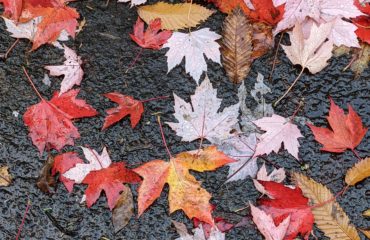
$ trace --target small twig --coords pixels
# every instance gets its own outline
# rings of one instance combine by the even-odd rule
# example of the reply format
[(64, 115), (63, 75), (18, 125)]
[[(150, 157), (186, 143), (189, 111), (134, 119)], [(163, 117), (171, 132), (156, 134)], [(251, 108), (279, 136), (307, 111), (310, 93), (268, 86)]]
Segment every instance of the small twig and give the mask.
[(164, 136), (163, 129), (161, 123), (160, 117), (158, 114), (157, 119), (160, 129), (162, 140), (165, 147), (169, 156), (172, 159), (173, 158), (171, 153), (169, 149), (166, 141)]
[(27, 203), (26, 210), (25, 210), (22, 220), (21, 224), (18, 229), (18, 232), (16, 236), (16, 240), (18, 240), (21, 234), (21, 232), (23, 228), (25, 221), (26, 218), (28, 213), (31, 206), (31, 202), (28, 198)]
[(291, 85), (287, 90), (273, 105), (275, 108), (277, 104), (288, 94), (296, 83), (300, 78), (303, 73), (305, 68), (303, 66), (302, 69), (298, 76), (296, 78)]
[(1, 56), (0, 54), (1, 58), (6, 59), (8, 58), (8, 56), (10, 53), (18, 43), (20, 41), (19, 37), (11, 46), (6, 52), (5, 54), (1, 54)]
[(128, 72), (138, 60), (142, 54), (143, 52), (143, 48), (140, 48), (140, 50), (134, 59), (130, 64), (125, 72), (125, 73), (129, 73)]
[(280, 45), (281, 42), (283, 37), (284, 33), (283, 34), (282, 32), (279, 40), (277, 48), (276, 46), (276, 51), (274, 57), (272, 69), (270, 73), (269, 82), (271, 83), (272, 78), (274, 71), (276, 65), (278, 52)]
[(35, 86), (26, 69), (23, 65), (22, 68), (27, 78), (33, 89), (41, 100), (45, 100), (44, 99), (39, 92)]
[(161, 96), (159, 97), (151, 98), (143, 100), (140, 100), (141, 103), (145, 103), (146, 102), (158, 100), (170, 98), (170, 96)]
[(345, 66), (342, 71), (344, 72), (345, 71), (350, 67), (351, 67), (351, 66), (356, 59), (358, 57), (354, 56), (353, 56), (351, 60), (348, 64), (348, 65)]

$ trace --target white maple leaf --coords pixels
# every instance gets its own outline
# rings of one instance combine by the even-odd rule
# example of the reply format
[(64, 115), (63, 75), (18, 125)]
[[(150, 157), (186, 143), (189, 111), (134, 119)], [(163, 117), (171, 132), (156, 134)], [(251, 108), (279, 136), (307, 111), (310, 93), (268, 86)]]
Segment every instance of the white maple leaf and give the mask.
[(45, 69), (49, 70), (51, 76), (59, 76), (64, 75), (64, 79), (62, 80), (61, 87), (59, 95), (60, 95), (66, 92), (71, 89), (74, 85), (80, 85), (84, 73), (81, 66), (82, 62), (81, 57), (77, 56), (77, 54), (71, 49), (66, 46), (64, 46), (64, 54), (66, 59), (63, 64), (64, 65), (54, 66), (45, 66)]
[(224, 140), (218, 147), (218, 149), (237, 161), (232, 163), (228, 164), (229, 168), (229, 172), (226, 183), (228, 182), (246, 179), (249, 176), (253, 178), (255, 177), (258, 169), (256, 157), (253, 157), (254, 155), (257, 142), (256, 134), (252, 134), (249, 136), (235, 136), (231, 138)]
[(277, 169), (273, 168), (272, 172), (269, 174), (268, 175), (267, 170), (265, 164), (266, 163), (264, 163), (257, 173), (257, 175), (256, 179), (253, 179), (254, 185), (257, 190), (263, 194), (266, 194), (266, 192), (264, 188), (258, 181), (258, 180), (267, 181), (272, 181), (280, 183), (284, 180), (286, 176), (284, 168), (281, 168)]
[(191, 103), (186, 102), (175, 94), (174, 93), (175, 107), (175, 111), (174, 115), (178, 122), (179, 123), (170, 122), (166, 122), (176, 133), (178, 136), (182, 137), (182, 141), (192, 141), (200, 138), (204, 138), (215, 144), (219, 144), (222, 140), (232, 136), (230, 132), (238, 121), (239, 109), (239, 103), (225, 108), (222, 112), (218, 112), (221, 105), (222, 99), (217, 98), (217, 90), (213, 88), (207, 75), (203, 82), (195, 89), (195, 94), (191, 96)]
[(273, 151), (277, 153), (281, 147), (282, 143), (284, 143), (284, 148), (293, 156), (298, 160), (298, 149), (300, 145), (297, 139), (303, 137), (297, 125), (293, 124), (290, 120), (275, 114), (270, 117), (265, 117), (261, 119), (254, 121), (257, 126), (266, 132), (259, 137), (259, 141), (257, 144), (256, 151), (254, 156), (257, 156), (270, 153)]
[(250, 203), (252, 218), (253, 216), (253, 221), (256, 225), (258, 229), (265, 238), (267, 240), (283, 240), (286, 234), (288, 228), (290, 224), (290, 216), (286, 217), (278, 226), (276, 226), (271, 215), (269, 215), (262, 210), (261, 210)]
[(225, 240), (225, 234), (218, 230), (216, 227), (212, 228), (209, 236), (207, 239), (203, 227), (201, 223), (197, 228), (196, 228), (192, 230), (193, 234), (194, 235), (189, 234), (187, 229), (185, 225), (182, 223), (174, 221), (172, 221), (180, 237), (175, 239), (176, 240)]
[(75, 166), (64, 173), (63, 176), (69, 178), (67, 179), (73, 180), (77, 183), (81, 183), (83, 180), (91, 171), (98, 170), (109, 167), (110, 166), (112, 161), (111, 160), (108, 153), (106, 148), (104, 148), (101, 155), (99, 155), (96, 151), (89, 148), (81, 147), (83, 151), (85, 158), (90, 162), (88, 163), (79, 163), (75, 165)]
[(247, 96), (248, 95), (243, 81), (241, 85), (238, 90), (238, 95), (240, 106), (241, 113), (240, 124), (242, 128), (243, 133), (249, 134), (254, 133), (258, 131), (253, 121), (259, 119), (263, 117), (271, 116), (274, 112), (271, 104), (266, 103), (264, 96), (269, 93), (271, 93), (271, 89), (266, 85), (264, 83), (264, 76), (258, 72), (257, 81), (254, 86), (254, 90), (251, 90), (250, 94), (254, 99), (257, 103), (254, 109), (250, 109), (246, 104)]
[(170, 38), (168, 39), (167, 43), (163, 45), (163, 48), (169, 48), (168, 52), (166, 53), (168, 66), (168, 72), (181, 63), (183, 58), (185, 57), (185, 68), (186, 72), (190, 74), (198, 84), (201, 76), (203, 72), (207, 71), (207, 64), (204, 55), (209, 59), (217, 63), (221, 64), (220, 59), (220, 45), (215, 41), (222, 37), (218, 34), (209, 30), (209, 28), (204, 28), (199, 30), (189, 33), (174, 32)]
[[(42, 21), (42, 17), (37, 17), (27, 22), (23, 23), (17, 23), (14, 21), (3, 17), (8, 32), (11, 33), (11, 37), (16, 38), (23, 38), (28, 39), (32, 42), (34, 38), (37, 31), (37, 27), (40, 22)], [(63, 30), (56, 41), (52, 44), (57, 47), (58, 47), (59, 49), (60, 45), (58, 41), (68, 41), (69, 38), (67, 32)]]
[(127, 2), (131, 2), (131, 7), (138, 5), (144, 4), (147, 0), (118, 0), (118, 2), (127, 3)]
[(290, 35), (291, 46), (281, 45), (290, 61), (294, 64), (298, 64), (302, 66), (302, 68), (306, 68), (313, 74), (317, 73), (327, 66), (328, 62), (332, 55), (333, 43), (331, 40), (326, 41), (331, 31), (333, 24), (331, 23), (326, 23), (319, 26), (315, 24), (312, 25), (310, 33), (309, 38), (305, 39), (303, 33), (302, 26), (299, 24), (296, 25)]

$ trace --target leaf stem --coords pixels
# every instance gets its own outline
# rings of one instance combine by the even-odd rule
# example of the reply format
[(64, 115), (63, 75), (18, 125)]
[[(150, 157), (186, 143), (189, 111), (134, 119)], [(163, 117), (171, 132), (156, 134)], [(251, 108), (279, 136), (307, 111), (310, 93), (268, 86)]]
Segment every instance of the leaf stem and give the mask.
[(158, 100), (170, 98), (170, 97), (168, 94), (167, 96), (163, 96), (152, 98), (147, 99), (143, 100), (140, 100), (141, 103), (145, 103), (146, 102)]
[(284, 94), (272, 105), (275, 107), (276, 107), (276, 106), (281, 100), (285, 98), (285, 97), (291, 90), (303, 73), (305, 68), (303, 66), (301, 71), (294, 81)]
[(167, 145), (167, 143), (165, 139), (164, 132), (163, 134), (163, 129), (161, 123), (160, 117), (158, 114), (157, 119), (160, 129), (162, 140), (165, 147), (170, 158), (171, 160), (173, 157)]
[(359, 162), (360, 161), (363, 159), (359, 156), (359, 155), (356, 150), (352, 149), (351, 150), (357, 158)]
[(22, 220), (21, 224), (18, 229), (17, 235), (16, 236), (16, 240), (18, 240), (20, 236), (22, 230), (25, 223), (25, 219), (26, 219), (28, 213), (31, 206), (31, 202), (28, 198), (27, 203), (26, 210), (25, 210)]
[(86, 146), (91, 152), (95, 158), (98, 162), (102, 169), (104, 168), (102, 164), (99, 159), (99, 158), (95, 153), (94, 151), (90, 146), (86, 145)]
[(1, 54), (1, 56), (3, 59), (7, 59), (9, 54), (10, 54), (10, 53), (18, 43), (20, 41), (19, 37), (10, 47), (6, 52), (5, 54)]
[(140, 50), (134, 59), (130, 64), (125, 72), (125, 73), (129, 73), (128, 72), (138, 60), (142, 54), (143, 52), (143, 48), (140, 48)]
[(284, 35), (284, 32), (282, 32), (279, 40), (278, 45), (276, 48), (275, 55), (274, 54), (273, 64), (270, 74), (269, 79), (270, 84), (272, 79), (272, 78), (275, 68), (277, 60), (278, 51), (280, 46), (280, 44)]
[(26, 69), (23, 65), (22, 68), (27, 78), (33, 89), (41, 100), (45, 100), (44, 99), (39, 92), (35, 86)]
[(314, 205), (310, 207), (311, 209), (316, 208), (322, 207), (323, 206), (334, 201), (340, 196), (344, 194), (347, 189), (348, 191), (349, 185), (346, 185), (345, 187), (334, 196), (331, 198), (325, 201)]

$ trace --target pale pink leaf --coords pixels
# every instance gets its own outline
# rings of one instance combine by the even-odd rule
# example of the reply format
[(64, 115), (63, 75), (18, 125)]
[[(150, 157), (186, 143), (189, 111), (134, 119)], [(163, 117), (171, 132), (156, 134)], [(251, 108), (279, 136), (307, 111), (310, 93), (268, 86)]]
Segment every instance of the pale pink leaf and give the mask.
[(265, 163), (264, 163), (257, 173), (257, 175), (256, 179), (253, 179), (254, 185), (257, 190), (263, 194), (266, 194), (266, 192), (264, 188), (258, 181), (258, 180), (267, 181), (272, 181), (280, 183), (285, 179), (286, 175), (284, 168), (281, 168), (277, 169), (273, 168), (273, 170), (269, 175), (266, 168)]
[(286, 217), (278, 226), (275, 225), (273, 220), (272, 217), (263, 211), (251, 204), (250, 203), (252, 218), (253, 216), (253, 221), (256, 225), (258, 229), (265, 238), (267, 240), (283, 240), (285, 236), (290, 223), (290, 216)]
[(59, 76), (64, 75), (64, 79), (63, 79), (61, 84), (60, 95), (66, 92), (71, 89), (74, 85), (80, 85), (84, 73), (81, 66), (82, 62), (81, 57), (77, 56), (77, 54), (71, 49), (66, 46), (64, 46), (64, 52), (66, 60), (65, 60), (63, 65), (55, 66), (45, 66), (45, 69), (49, 70), (51, 76)]
[(270, 153), (273, 151), (277, 153), (281, 147), (282, 144), (284, 144), (284, 148), (292, 155), (298, 160), (298, 149), (300, 145), (297, 138), (303, 137), (300, 131), (296, 125), (292, 123), (287, 119), (275, 114), (270, 117), (265, 117), (261, 119), (254, 121), (257, 126), (267, 132), (260, 136), (259, 141), (257, 144), (256, 151), (254, 156), (257, 156)]

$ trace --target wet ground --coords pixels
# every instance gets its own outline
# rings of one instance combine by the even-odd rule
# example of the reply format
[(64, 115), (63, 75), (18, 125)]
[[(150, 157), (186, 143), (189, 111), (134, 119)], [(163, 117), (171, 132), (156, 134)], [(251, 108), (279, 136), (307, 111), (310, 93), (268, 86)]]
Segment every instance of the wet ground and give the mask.
[[(59, 64), (64, 61), (63, 52), (50, 46), (44, 46), (30, 54), (31, 43), (23, 39), (7, 60), (0, 63), (0, 165), (8, 165), (14, 181), (10, 187), (0, 188), (0, 239), (14, 239), (29, 199), (32, 204), (21, 235), (23, 239), (145, 239), (174, 239), (177, 235), (170, 219), (185, 222), (191, 229), (191, 222), (180, 212), (168, 215), (167, 187), (160, 197), (139, 219), (133, 218), (123, 230), (115, 235), (105, 197), (101, 197), (95, 205), (89, 209), (79, 203), (84, 189), (83, 185), (75, 188), (72, 194), (68, 194), (61, 184), (53, 195), (46, 195), (36, 188), (35, 183), (46, 156), (41, 156), (28, 137), (28, 132), (23, 123), (22, 115), (28, 107), (39, 101), (22, 72), (21, 67), (25, 65), (41, 94), (48, 99), (60, 85), (60, 78), (52, 78), (51, 88), (41, 82), (45, 72), (42, 66)], [(81, 120), (75, 123), (82, 135), (75, 146), (88, 145), (100, 151), (106, 145), (113, 161), (125, 160), (131, 168), (154, 159), (168, 159), (153, 112), (161, 112), (163, 121), (173, 121), (173, 99), (145, 103), (145, 114), (136, 129), (131, 129), (127, 119), (105, 131), (100, 131), (105, 114), (104, 110), (115, 105), (100, 95), (108, 92), (117, 91), (141, 99), (176, 94), (188, 101), (196, 86), (195, 82), (185, 72), (183, 64), (167, 74), (165, 51), (144, 50), (142, 56), (131, 71), (125, 74), (126, 68), (141, 49), (128, 37), (137, 16), (136, 9), (113, 1), (104, 8), (105, 0), (73, 2), (87, 23), (74, 42), (67, 42), (68, 46), (74, 48), (83, 59), (85, 76), (82, 82), (80, 96), (99, 111), (99, 117)], [(339, 106), (346, 108), (346, 104), (350, 103), (362, 118), (365, 125), (370, 126), (369, 94), (370, 90), (370, 71), (366, 70), (358, 80), (354, 80), (354, 73), (343, 70), (350, 58), (331, 59), (329, 66), (316, 75), (305, 73), (291, 94), (275, 109), (279, 115), (292, 116), (300, 100), (304, 100), (304, 107), (297, 114), (308, 118), (317, 125), (325, 126), (329, 105), (328, 96), (332, 97)], [(305, 126), (300, 126), (303, 136), (299, 156), (310, 168), (303, 173), (328, 186), (335, 194), (344, 186), (343, 175), (357, 160), (350, 151), (340, 154), (320, 152), (320, 145), (314, 141), (311, 131)], [(216, 171), (194, 175), (213, 196), (212, 203), (217, 206), (216, 212), (233, 223), (238, 222), (248, 211), (233, 212), (246, 206), (247, 201), (254, 201), (259, 195), (249, 179), (223, 185), (227, 175), (227, 167)], [(351, 189), (338, 201), (357, 227), (370, 227), (370, 222), (361, 216), (362, 211), (370, 208), (370, 178)], [(268, 84), (273, 89), (267, 100), (272, 101), (279, 97), (299, 72), (300, 67), (293, 67), (280, 49), (279, 61), (272, 79)], [(207, 74), (218, 91), (218, 97), (223, 98), (223, 107), (237, 103), (237, 86), (229, 82), (223, 68), (209, 61)], [(248, 89), (252, 89), (258, 72), (268, 77), (273, 56), (272, 52), (253, 63), (252, 70), (245, 82)], [(172, 154), (194, 149), (198, 146), (198, 142), (187, 143), (181, 141), (170, 128), (164, 125), (164, 133)], [(246, 226), (232, 229), (227, 235), (227, 239), (263, 239), (250, 221)], [(284, 151), (278, 155), (272, 153), (267, 159), (290, 170), (301, 171), (301, 166)], [(202, 25), (220, 33), (221, 25), (225, 15), (217, 13)], [(0, 23), (0, 51), (4, 52), (14, 41), (4, 30), (4, 24)], [(370, 131), (356, 149), (361, 157), (369, 156), (370, 142)], [(58, 229), (58, 224), (65, 230), (73, 231), (75, 236), (68, 236)], [(45, 212), (48, 208), (57, 221), (52, 222)], [(315, 235), (320, 239), (326, 239), (315, 227)], [(132, 187), (135, 201), (137, 197), (137, 186)], [(69, 147), (65, 149), (80, 151), (78, 147)], [(252, 108), (255, 104), (251, 99), (249, 104)], [(14, 111), (21, 114), (15, 117)]]

